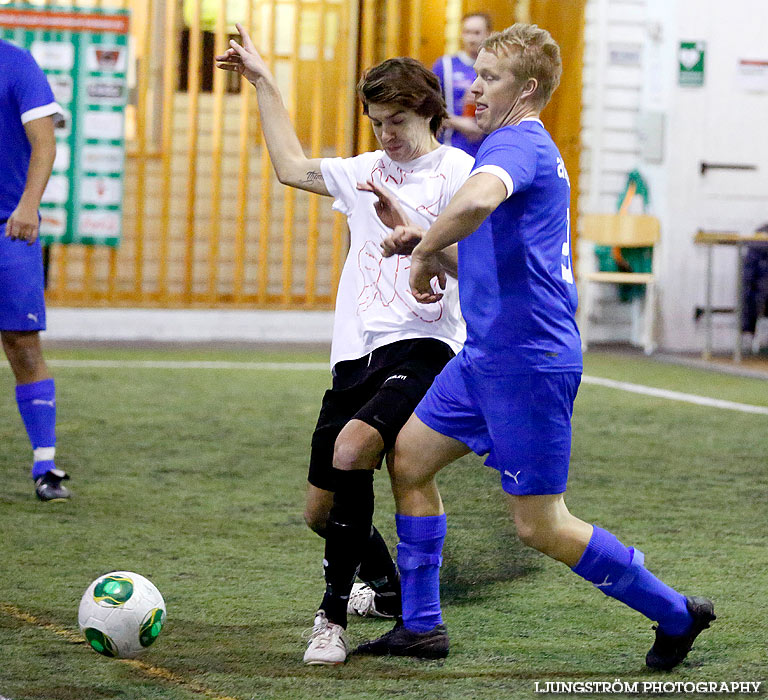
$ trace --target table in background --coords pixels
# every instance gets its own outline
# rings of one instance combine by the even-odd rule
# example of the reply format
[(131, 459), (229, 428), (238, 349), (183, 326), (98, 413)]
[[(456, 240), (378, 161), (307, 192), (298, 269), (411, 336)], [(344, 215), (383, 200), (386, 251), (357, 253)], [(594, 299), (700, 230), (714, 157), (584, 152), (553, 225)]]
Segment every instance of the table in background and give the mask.
[(743, 301), (743, 246), (748, 245), (768, 245), (768, 233), (755, 233), (748, 235), (742, 235), (736, 232), (698, 230), (693, 242), (698, 245), (707, 245), (706, 295), (704, 312), (706, 337), (703, 358), (707, 360), (711, 359), (712, 339), (712, 308), (711, 297), (712, 275), (712, 252), (715, 245), (723, 245), (736, 247), (737, 257), (737, 289), (735, 310), (736, 322), (735, 342), (733, 357), (735, 363), (741, 362), (741, 344), (742, 334), (741, 330)]

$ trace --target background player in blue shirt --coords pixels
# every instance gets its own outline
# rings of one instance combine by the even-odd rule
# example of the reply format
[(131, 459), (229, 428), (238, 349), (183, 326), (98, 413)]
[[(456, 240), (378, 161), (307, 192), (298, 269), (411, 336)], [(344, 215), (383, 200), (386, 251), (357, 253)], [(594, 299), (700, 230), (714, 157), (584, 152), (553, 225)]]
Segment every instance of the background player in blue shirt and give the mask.
[(461, 33), (462, 50), (456, 55), (444, 55), (435, 62), (432, 69), (439, 79), (445, 100), (449, 117), (444, 123), (445, 127), (438, 137), (441, 143), (457, 147), (475, 157), (485, 135), (478, 127), (474, 117), (474, 102), (470, 90), (476, 76), (474, 66), (480, 46), (492, 30), (491, 18), (486, 13), (469, 13), (462, 18)]
[(35, 482), (37, 496), (45, 502), (70, 498), (70, 492), (62, 483), (69, 475), (55, 467), (55, 386), (42, 355), (38, 331), (46, 328), (42, 253), (38, 238), (39, 224), (38, 208), (52, 169), (56, 151), (53, 116), (61, 112), (44, 74), (29, 53), (8, 42), (0, 40), (0, 135), (2, 146), (0, 150), (0, 334), (2, 345), (16, 380), (16, 400), (33, 449), (32, 477)]
[(385, 636), (360, 646), (358, 652), (440, 658), (448, 654), (448, 637), (442, 621), (439, 596), (439, 568), (447, 521), (434, 477), (440, 469), (470, 451), (488, 455), (486, 464), (499, 470), (502, 487), (508, 493), (517, 530), (522, 542), (563, 563), (604, 592), (658, 622), (655, 642), (645, 661), (653, 669), (669, 670), (684, 660), (696, 636), (715, 618), (711, 600), (686, 597), (664, 584), (644, 567), (642, 552), (622, 544), (613, 534), (572, 516), (564, 502), (570, 454), (572, 409), (582, 370), (579, 334), (574, 319), (577, 300), (571, 264), (568, 175), (559, 152), (538, 117), (559, 82), (561, 71), (560, 49), (547, 32), (533, 25), (517, 24), (486, 40), (475, 64), (478, 75), (472, 89), (476, 99), (478, 125), (489, 134), (478, 153), (473, 173), (427, 232), (399, 226), (384, 247), (386, 253), (403, 252), (423, 234), (421, 242), (413, 249), (409, 283), (416, 298), (425, 303), (441, 297), (430, 282), (447, 271), (438, 257), (458, 241), (458, 274), (461, 304), (467, 324), (467, 345), (440, 373), (397, 439), (392, 479), (397, 508), (398, 557), (402, 586), (403, 621)]

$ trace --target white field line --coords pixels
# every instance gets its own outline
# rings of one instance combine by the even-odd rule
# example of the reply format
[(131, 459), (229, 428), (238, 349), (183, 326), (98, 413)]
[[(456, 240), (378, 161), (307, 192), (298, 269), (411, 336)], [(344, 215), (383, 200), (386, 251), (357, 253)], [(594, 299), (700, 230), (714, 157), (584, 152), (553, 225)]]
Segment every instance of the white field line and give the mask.
[(582, 375), (582, 383), (606, 387), (638, 394), (710, 407), (762, 415), (768, 415), (768, 407), (746, 404), (668, 390), (656, 388), (598, 377)]
[[(287, 371), (329, 371), (328, 363), (321, 362), (261, 362), (146, 360), (75, 360), (53, 359), (47, 362), (53, 367), (76, 368), (173, 369), (209, 369)], [(768, 415), (768, 407), (735, 402), (619, 381), (583, 374), (582, 383), (610, 388), (637, 394), (709, 407), (760, 415)]]
[(324, 370), (330, 372), (329, 363), (309, 362), (246, 362), (218, 361), (130, 360), (76, 360), (54, 359), (47, 360), (47, 364), (54, 367), (77, 368), (108, 368), (131, 369), (183, 369), (246, 370), (311, 371)]

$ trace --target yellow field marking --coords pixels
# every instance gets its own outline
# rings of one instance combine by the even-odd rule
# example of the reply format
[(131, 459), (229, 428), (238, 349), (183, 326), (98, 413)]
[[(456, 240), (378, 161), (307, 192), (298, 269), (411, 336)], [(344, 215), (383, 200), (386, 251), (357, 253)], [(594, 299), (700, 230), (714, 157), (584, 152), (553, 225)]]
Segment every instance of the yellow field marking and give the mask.
[(50, 623), (46, 623), (14, 606), (6, 603), (0, 603), (0, 610), (10, 616), (27, 623), (42, 629), (48, 630), (70, 642), (85, 642), (79, 634), (75, 634), (70, 630)]
[[(195, 693), (203, 695), (214, 700), (240, 700), (237, 698), (221, 694), (198, 682), (186, 678), (168, 669), (152, 665), (136, 659), (113, 659), (112, 661), (128, 665), (147, 676), (178, 686)], [(80, 635), (75, 633), (70, 630), (55, 624), (45, 622), (11, 604), (0, 602), (0, 612), (21, 621), (41, 629), (47, 630), (71, 643), (86, 643)]]

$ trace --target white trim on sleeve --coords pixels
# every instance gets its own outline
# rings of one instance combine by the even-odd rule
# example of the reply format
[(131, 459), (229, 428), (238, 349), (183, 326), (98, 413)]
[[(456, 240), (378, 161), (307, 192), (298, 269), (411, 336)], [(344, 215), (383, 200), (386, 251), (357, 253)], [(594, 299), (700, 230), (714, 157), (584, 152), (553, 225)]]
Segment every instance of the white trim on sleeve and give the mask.
[(471, 173), (470, 177), (478, 173), (485, 172), (494, 175), (500, 179), (505, 186), (507, 194), (505, 200), (509, 198), (513, 194), (514, 186), (513, 181), (508, 172), (499, 166), (491, 164), (486, 164), (479, 167)]
[(63, 109), (55, 102), (40, 106), (31, 109), (21, 114), (21, 121), (23, 125), (34, 120), (55, 114), (64, 114)]

